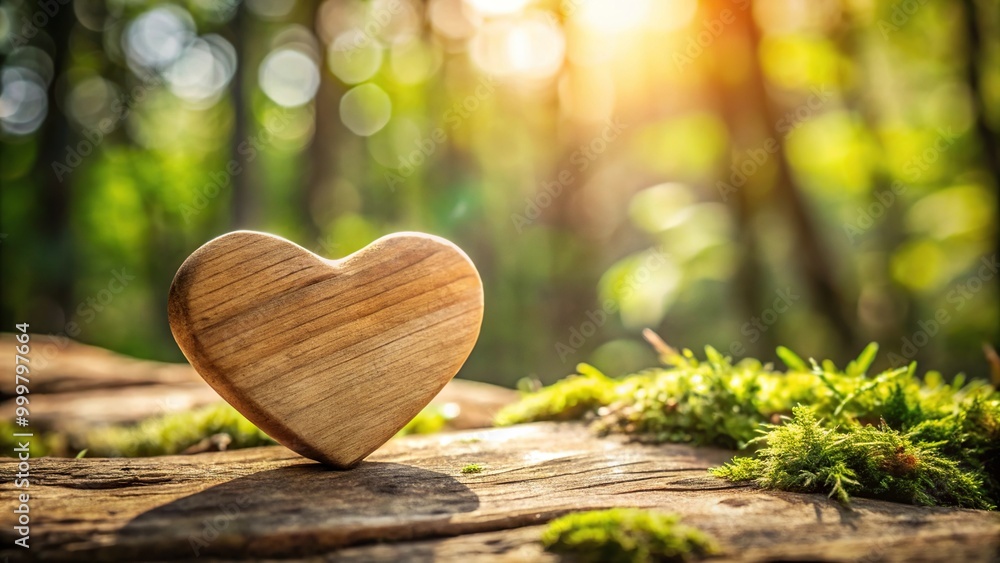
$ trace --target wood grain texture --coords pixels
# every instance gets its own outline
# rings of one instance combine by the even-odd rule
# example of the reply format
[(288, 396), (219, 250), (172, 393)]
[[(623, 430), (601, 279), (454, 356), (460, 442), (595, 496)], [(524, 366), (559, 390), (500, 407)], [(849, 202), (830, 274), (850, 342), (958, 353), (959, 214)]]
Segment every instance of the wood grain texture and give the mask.
[(338, 467), (350, 467), (381, 446), (414, 416), (455, 376), (476, 343), (483, 315), (483, 286), (473, 263), (458, 247), (441, 238), (418, 233), (403, 233), (386, 236), (342, 260), (326, 260), (282, 238), (240, 230), (214, 239), (193, 253), (179, 269), (170, 290), (168, 311), (172, 333), (190, 363), (221, 396), (268, 434), (299, 454)]
[[(717, 537), (723, 549), (719, 561), (995, 561), (1000, 551), (1000, 515), (983, 511), (920, 507), (856, 498), (850, 511), (822, 495), (767, 492), (710, 477), (705, 470), (730, 458), (730, 451), (681, 445), (640, 445), (618, 437), (599, 438), (578, 423), (540, 423), (504, 428), (394, 439), (351, 471), (335, 471), (279, 447), (140, 459), (40, 459), (33, 463), (31, 556), (35, 560), (138, 561), (197, 559), (205, 561), (310, 558), (334, 561), (555, 561), (539, 544), (542, 523), (571, 511), (630, 506), (671, 511)], [(12, 511), (0, 511), (0, 555), (20, 556), (13, 548)], [(460, 468), (471, 462), (483, 464), (484, 473), (463, 476)], [(14, 498), (12, 478), (0, 480), (2, 498)], [(14, 473), (15, 460), (2, 460), (0, 475)]]

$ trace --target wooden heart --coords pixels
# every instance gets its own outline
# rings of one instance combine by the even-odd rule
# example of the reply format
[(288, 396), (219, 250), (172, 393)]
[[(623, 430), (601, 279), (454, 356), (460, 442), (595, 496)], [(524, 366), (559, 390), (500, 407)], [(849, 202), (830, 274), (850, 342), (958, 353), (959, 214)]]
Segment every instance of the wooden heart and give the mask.
[(400, 233), (382, 237), (363, 249), (341, 260), (326, 260), (278, 236), (240, 230), (216, 238), (195, 251), (180, 267), (170, 288), (168, 310), (172, 334), (188, 360), (221, 396), (271, 437), (299, 454), (338, 467), (350, 467), (382, 445), (428, 404), (461, 367), (477, 341), (483, 314), (483, 289), (477, 270), (463, 251), (445, 239), (420, 233)]

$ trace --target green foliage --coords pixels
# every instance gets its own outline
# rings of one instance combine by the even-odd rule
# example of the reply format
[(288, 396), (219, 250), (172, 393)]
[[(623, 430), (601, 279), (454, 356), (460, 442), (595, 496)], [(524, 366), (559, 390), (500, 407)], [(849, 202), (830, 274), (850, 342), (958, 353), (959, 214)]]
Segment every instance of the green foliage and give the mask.
[(809, 407), (795, 407), (792, 418), (782, 425), (768, 425), (762, 440), (766, 445), (752, 457), (737, 458), (724, 466), (710, 470), (712, 474), (734, 481), (749, 481), (765, 488), (802, 492), (825, 492), (846, 505), (852, 495), (876, 498), (921, 505), (948, 505), (985, 509), (996, 508), (988, 502), (982, 476), (975, 469), (963, 469), (957, 460), (947, 457), (940, 449), (941, 442), (933, 443), (914, 441), (912, 436), (889, 428), (884, 422), (877, 426), (856, 424), (845, 431), (825, 426)]
[(616, 508), (616, 509), (575, 513), (553, 520), (542, 534), (542, 543), (549, 552), (571, 555), (579, 561), (622, 562), (689, 561), (718, 552), (715, 541), (698, 529), (680, 524), (680, 518), (675, 514), (635, 509)]
[(566, 420), (593, 418), (595, 427), (603, 433), (621, 432), (652, 442), (689, 442), (740, 449), (756, 435), (756, 427), (794, 401), (810, 398), (814, 388), (800, 373), (783, 376), (754, 360), (745, 360), (735, 366), (710, 346), (707, 350), (709, 361), (700, 363), (689, 350), (664, 357), (670, 368), (648, 370), (620, 379), (609, 378), (585, 363), (578, 366), (579, 373), (533, 393), (525, 394), (520, 402), (503, 409), (495, 419), (498, 425), (547, 420)]
[(657, 442), (688, 442), (732, 448), (741, 448), (754, 436), (754, 431), (758, 424), (765, 421), (766, 414), (754, 403), (764, 374), (759, 365), (748, 363), (735, 368), (716, 355), (714, 361), (702, 365), (690, 358), (677, 358), (677, 370), (653, 370), (628, 378), (616, 387), (617, 397), (603, 412), (595, 427), (602, 432), (619, 432), (638, 435), (644, 439)]
[(484, 465), (477, 463), (471, 463), (464, 466), (461, 470), (461, 474), (476, 474), (481, 473), (484, 469)]
[(30, 439), (21, 437), (15, 437), (14, 433), (22, 433), (30, 431), (35, 435), (30, 440), (29, 452), (32, 457), (40, 457), (48, 455), (63, 448), (65, 440), (62, 436), (51, 433), (45, 433), (29, 430), (16, 426), (12, 420), (0, 420), (0, 455), (7, 457), (16, 457), (20, 454), (14, 450)]
[(959, 462), (960, 466), (974, 469), (983, 477), (985, 487), (993, 504), (1000, 505), (1000, 400), (975, 397), (970, 401), (961, 405), (953, 414), (939, 419), (926, 420), (915, 425), (909, 433), (915, 441), (940, 444), (939, 449), (945, 455)]
[(87, 436), (87, 449), (89, 457), (136, 457), (178, 454), (209, 437), (220, 434), (226, 434), (230, 440), (227, 447), (233, 449), (275, 444), (273, 440), (257, 428), (227, 403), (219, 403), (185, 413), (174, 413), (146, 420), (136, 425), (111, 427), (94, 431)]
[[(174, 413), (146, 420), (136, 425), (109, 427), (91, 432), (86, 438), (86, 454), (90, 457), (137, 457), (178, 454), (206, 439), (222, 434), (228, 436), (226, 449), (235, 449), (275, 444), (274, 440), (258, 429), (237, 411), (226, 403), (218, 403), (186, 413)], [(396, 436), (434, 433), (442, 430), (455, 414), (446, 406), (430, 405), (423, 410), (402, 429)]]
[(501, 410), (495, 420), (496, 425), (503, 426), (532, 421), (552, 421), (577, 419), (598, 407), (607, 404), (614, 399), (616, 381), (606, 376), (596, 369), (586, 364), (580, 364), (577, 368), (580, 373), (537, 391), (525, 393), (520, 401)]
[(983, 381), (966, 382), (961, 375), (948, 385), (936, 371), (918, 378), (915, 364), (869, 376), (878, 348), (872, 343), (842, 371), (829, 360), (808, 364), (785, 347), (777, 353), (790, 369), (783, 373), (750, 358), (735, 364), (710, 347), (706, 349), (707, 361), (698, 361), (688, 349), (679, 354), (669, 349), (662, 355), (666, 367), (648, 370), (619, 379), (608, 378), (588, 366), (581, 366), (581, 373), (530, 394), (498, 415), (498, 423), (509, 424), (539, 420), (587, 419), (596, 431), (623, 433), (643, 441), (706, 444), (751, 451), (755, 457), (742, 457), (712, 472), (735, 481), (752, 481), (763, 487), (806, 492), (824, 491), (846, 504), (852, 494), (916, 504), (989, 508), (1000, 504), (1000, 395)]
[(432, 404), (426, 407), (421, 411), (402, 428), (395, 436), (399, 437), (414, 434), (431, 434), (439, 432), (445, 428), (449, 421), (453, 419), (456, 413), (451, 410), (447, 405), (443, 406)]

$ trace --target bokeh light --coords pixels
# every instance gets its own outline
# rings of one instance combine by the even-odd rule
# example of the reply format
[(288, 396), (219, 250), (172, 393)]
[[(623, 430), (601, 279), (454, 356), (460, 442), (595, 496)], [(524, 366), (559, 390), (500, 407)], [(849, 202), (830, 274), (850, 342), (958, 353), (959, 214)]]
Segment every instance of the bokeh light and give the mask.
[(259, 76), (260, 87), (269, 98), (279, 105), (287, 107), (296, 107), (310, 102), (314, 97), (319, 86), (319, 71), (316, 64), (312, 58), (301, 51), (290, 48), (279, 48), (267, 55), (260, 65)]
[(212, 34), (196, 39), (189, 43), (180, 57), (172, 63), (164, 73), (173, 93), (189, 102), (198, 103), (215, 100), (221, 95), (235, 73), (237, 63), (235, 50), (231, 44), (219, 35)]
[(540, 13), (532, 13), (520, 18), (496, 20), (485, 23), (471, 41), (469, 46), (472, 59), (484, 72), (500, 77), (517, 77), (531, 79), (551, 78), (563, 65), (565, 49), (565, 39), (562, 31), (550, 16)]
[(191, 15), (182, 8), (171, 4), (151, 9), (138, 17), (129, 24), (124, 37), (126, 54), (130, 65), (135, 72), (140, 73), (150, 70), (163, 70), (181, 56), (188, 45), (195, 38), (195, 26)]
[(408, 41), (399, 41), (392, 46), (390, 59), (392, 75), (397, 83), (407, 85), (417, 85), (430, 79), (442, 64), (442, 54), (435, 44), (428, 44), (418, 39), (413, 39)]
[(469, 9), (463, 0), (430, 0), (428, 7), (428, 16), (432, 25), (437, 32), (448, 39), (461, 40), (472, 36), (482, 23), (482, 15), (473, 9)]
[(80, 126), (93, 129), (100, 126), (103, 120), (113, 118), (113, 102), (119, 95), (119, 90), (115, 84), (97, 75), (91, 75), (79, 81), (70, 91), (67, 102), (67, 112)]
[(494, 16), (514, 14), (521, 12), (533, 0), (465, 0), (467, 5), (478, 13), (487, 16)]
[(5, 67), (0, 73), (0, 125), (3, 131), (15, 135), (27, 135), (32, 133), (40, 127), (46, 115), (48, 107), (48, 101), (45, 82), (36, 72), (22, 67)]
[(340, 102), (340, 117), (345, 126), (355, 134), (361, 136), (370, 136), (382, 129), (388, 122), (392, 114), (392, 103), (386, 92), (376, 85), (368, 83), (353, 88), (344, 94)]
[(369, 79), (379, 70), (383, 59), (383, 49), (381, 44), (360, 30), (353, 29), (340, 34), (330, 46), (327, 55), (327, 62), (331, 72), (342, 81), (348, 84), (356, 84)]

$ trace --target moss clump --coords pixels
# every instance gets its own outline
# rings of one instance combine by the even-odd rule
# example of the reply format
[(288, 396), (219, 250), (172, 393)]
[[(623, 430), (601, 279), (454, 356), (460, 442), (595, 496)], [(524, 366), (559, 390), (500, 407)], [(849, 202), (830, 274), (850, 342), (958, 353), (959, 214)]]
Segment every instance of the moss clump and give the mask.
[(990, 399), (980, 396), (958, 406), (953, 414), (942, 418), (921, 421), (908, 432), (913, 441), (940, 444), (938, 448), (944, 455), (959, 462), (960, 466), (973, 468), (983, 477), (984, 485), (993, 504), (1000, 505), (1000, 400)]
[[(46, 432), (40, 432), (30, 428), (16, 426), (12, 420), (0, 420), (0, 456), (17, 458), (20, 452), (15, 451), (23, 442), (30, 441), (30, 457), (40, 457), (64, 450), (66, 446), (64, 437), (57, 434)], [(15, 433), (33, 433), (32, 438), (14, 437)]]
[(440, 405), (432, 404), (427, 406), (405, 425), (395, 436), (398, 437), (415, 434), (431, 434), (439, 432), (444, 429), (447, 425), (458, 413), (457, 405), (450, 404)]
[(752, 457), (740, 457), (721, 467), (709, 470), (712, 474), (739, 482), (749, 481), (766, 488), (808, 493), (825, 492), (846, 505), (852, 495), (877, 498), (918, 505), (947, 505), (984, 509), (996, 508), (988, 500), (981, 473), (944, 454), (941, 449), (943, 442), (922, 442), (891, 428), (883, 421), (879, 426), (857, 425), (846, 431), (824, 426), (808, 406), (793, 409), (793, 416), (782, 425), (769, 425), (761, 440), (766, 445)]
[[(780, 347), (778, 354), (789, 368), (785, 373), (751, 358), (734, 364), (711, 347), (706, 348), (707, 361), (699, 361), (689, 349), (679, 353), (664, 345), (658, 347), (666, 367), (648, 370), (619, 379), (608, 378), (590, 366), (580, 366), (580, 374), (525, 396), (521, 402), (499, 413), (498, 424), (548, 420), (584, 419), (599, 433), (623, 433), (643, 441), (706, 444), (756, 452), (756, 457), (742, 458), (714, 472), (719, 476), (786, 490), (823, 491), (846, 503), (852, 494), (904, 502), (988, 508), (1000, 504), (1000, 394), (983, 381), (966, 382), (961, 375), (948, 385), (936, 371), (918, 378), (915, 364), (874, 375), (867, 374), (879, 348), (873, 343), (842, 370), (829, 361), (807, 363), (790, 351)], [(809, 406), (788, 419), (797, 405)]]
[(233, 449), (276, 444), (273, 440), (226, 403), (219, 403), (184, 413), (174, 413), (146, 420), (135, 425), (111, 427), (94, 431), (87, 435), (86, 442), (89, 457), (136, 457), (178, 454), (207, 438), (218, 435), (227, 435), (226, 448)]
[(495, 420), (496, 425), (503, 426), (532, 421), (554, 421), (578, 419), (598, 407), (607, 404), (614, 399), (616, 381), (604, 375), (597, 369), (581, 363), (578, 367), (579, 374), (570, 376), (556, 384), (524, 395), (521, 401), (501, 410)]
[(483, 472), (484, 468), (483, 464), (475, 463), (471, 463), (464, 466), (461, 470), (461, 474), (477, 474)]
[(607, 510), (575, 513), (553, 520), (542, 534), (542, 542), (548, 552), (569, 555), (580, 561), (618, 562), (687, 561), (698, 559), (718, 551), (715, 541), (700, 530), (680, 524), (680, 519), (678, 515), (646, 510), (618, 508)]
[[(699, 362), (689, 350), (666, 357), (669, 368), (648, 370), (620, 379), (609, 378), (590, 365), (582, 364), (577, 368), (580, 373), (537, 391), (524, 395), (520, 402), (501, 410), (495, 421), (500, 426), (533, 421), (587, 419), (602, 433), (621, 432), (651, 442), (688, 442), (732, 448), (741, 448), (756, 436), (755, 428), (794, 401), (808, 398), (813, 390), (799, 373), (786, 378), (754, 360), (746, 360), (734, 366), (712, 348), (707, 348), (709, 362)], [(793, 383), (791, 387), (781, 384), (782, 380)]]
[[(90, 432), (84, 439), (88, 457), (138, 457), (180, 454), (207, 439), (222, 437), (225, 450), (260, 446), (275, 445), (275, 441), (258, 428), (227, 403), (218, 403), (189, 412), (168, 414), (146, 420), (134, 425), (108, 427)], [(447, 405), (430, 405), (409, 422), (396, 436), (439, 432), (455, 415), (455, 409)]]

